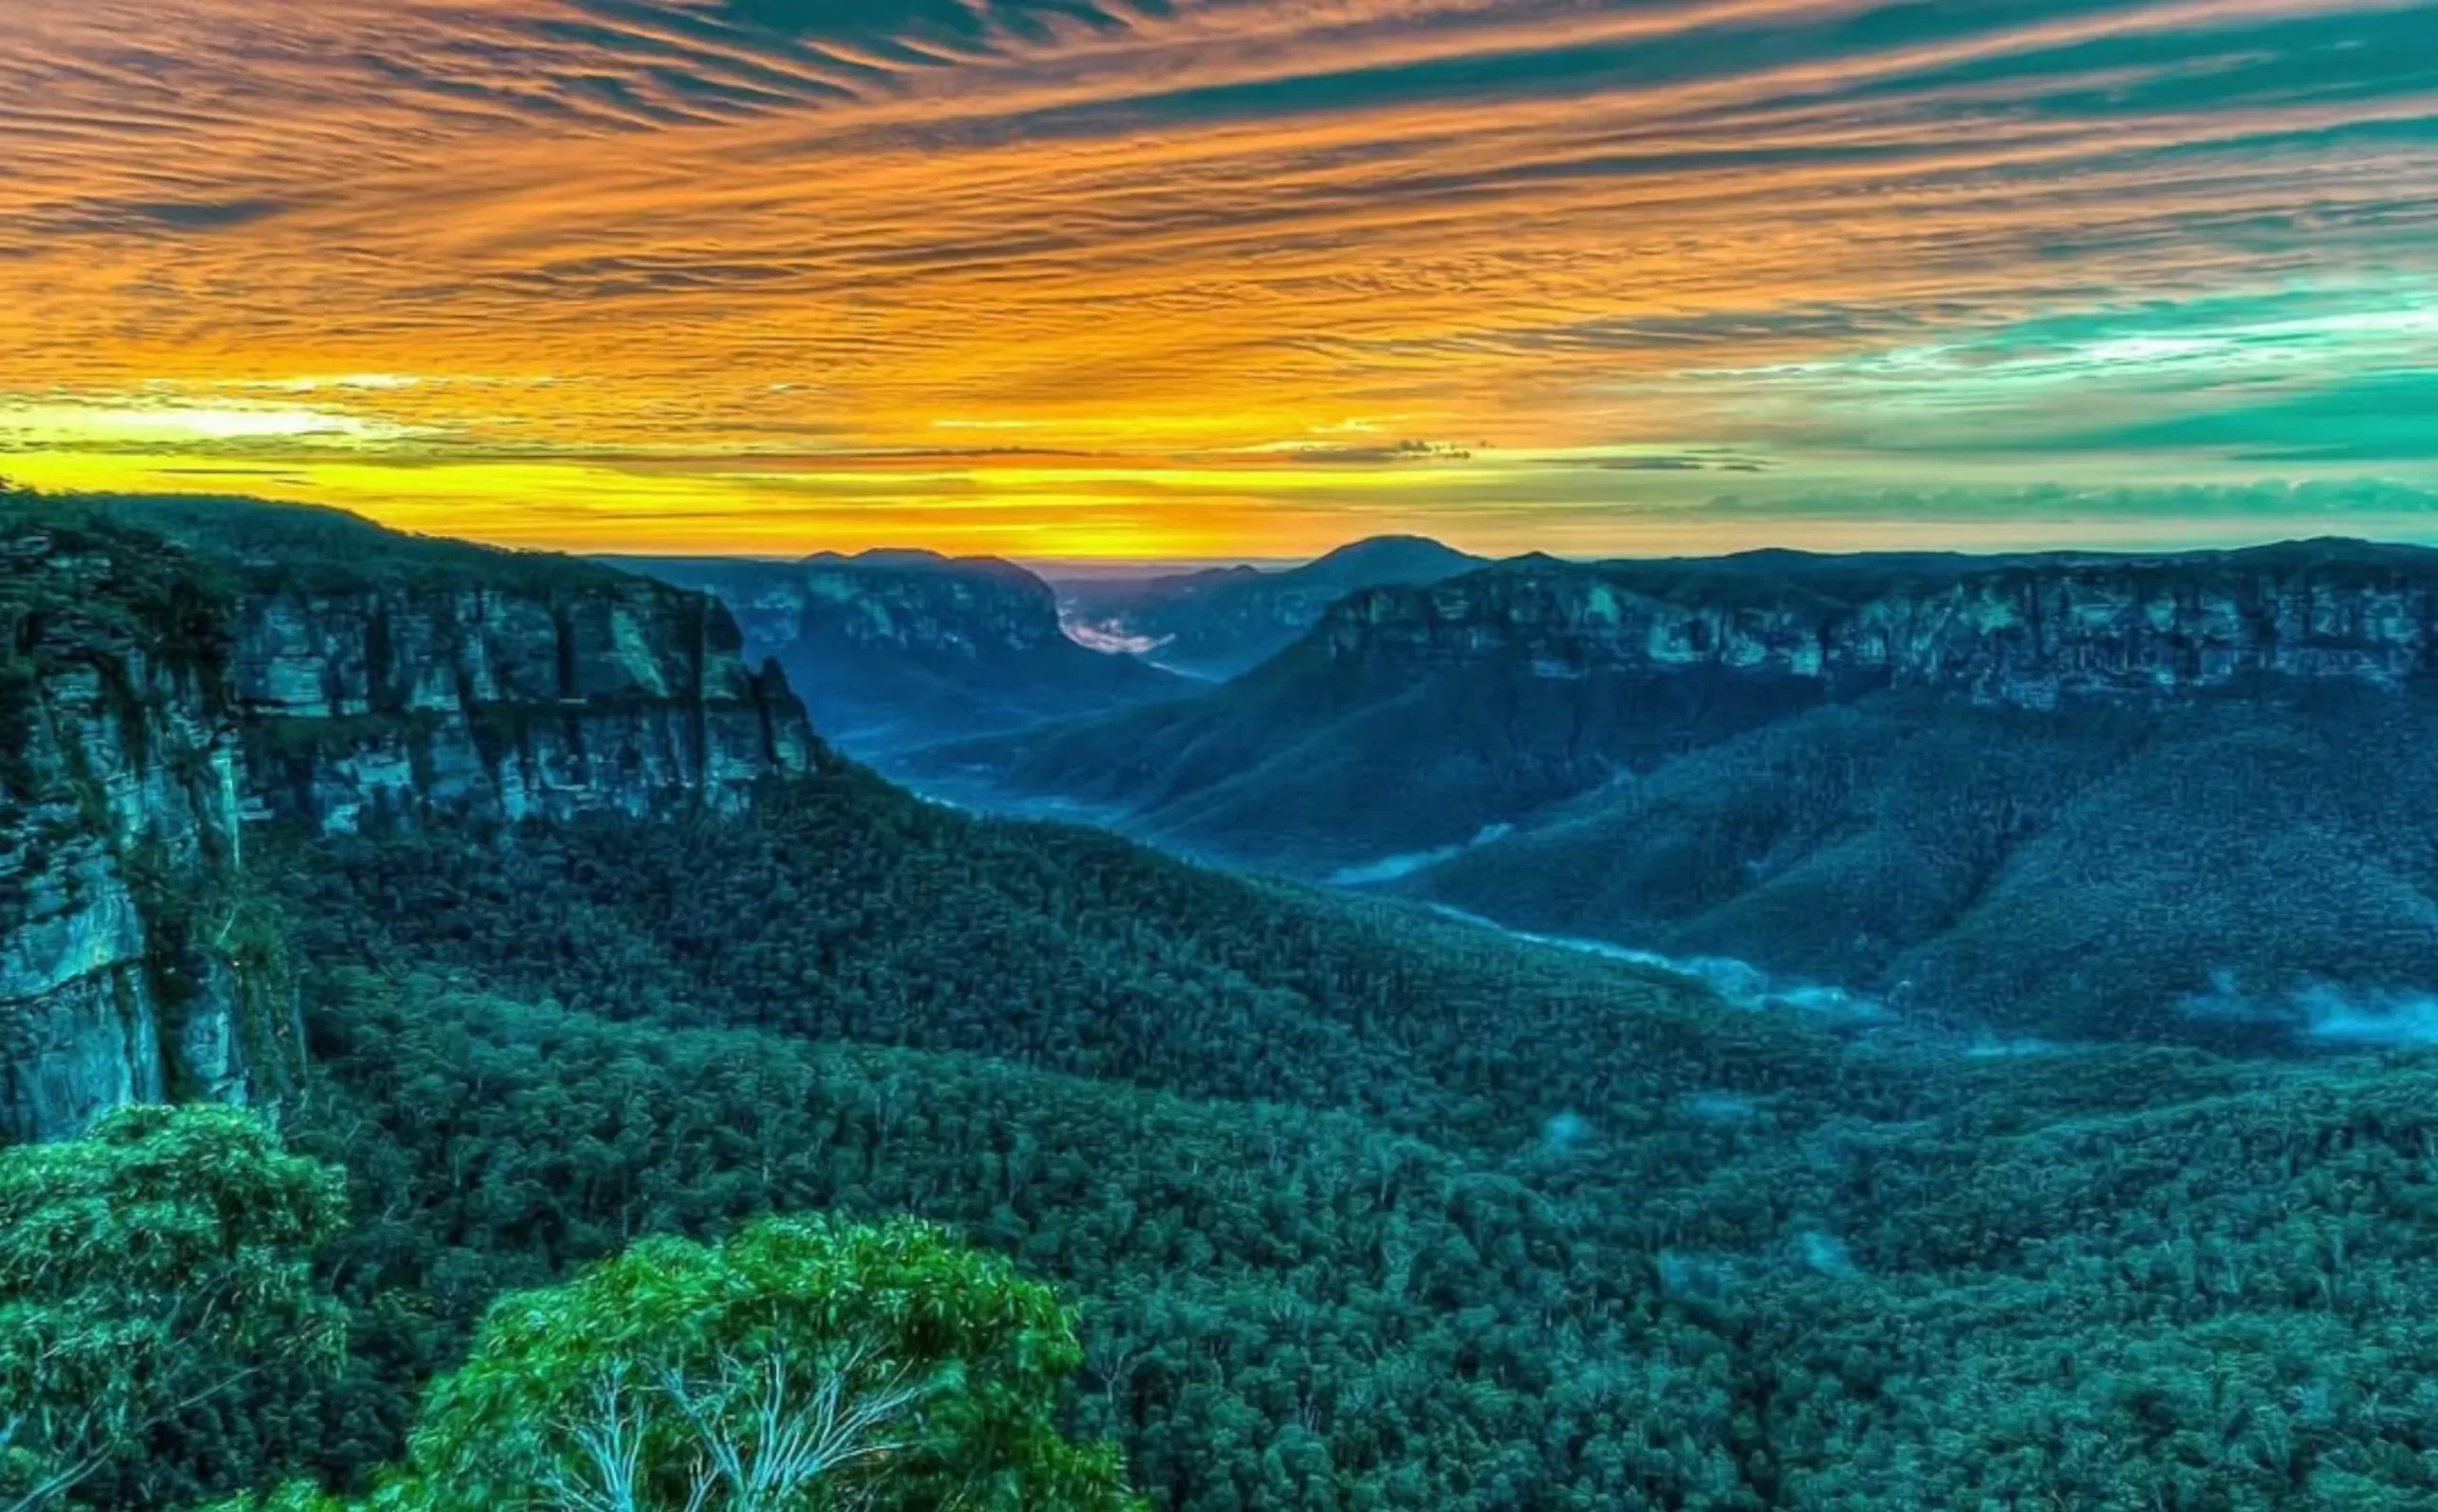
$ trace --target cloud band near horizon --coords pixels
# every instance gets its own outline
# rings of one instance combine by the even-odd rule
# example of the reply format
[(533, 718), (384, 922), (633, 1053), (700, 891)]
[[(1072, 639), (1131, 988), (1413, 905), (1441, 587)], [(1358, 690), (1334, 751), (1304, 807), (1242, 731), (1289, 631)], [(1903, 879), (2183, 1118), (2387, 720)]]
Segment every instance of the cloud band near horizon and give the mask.
[(1377, 529), (1422, 528), (1483, 550), (2209, 541), (2319, 527), (2420, 535), (2438, 452), (2438, 6), (2308, 0), (94, 0), (0, 4), (0, 469), (44, 486), (262, 493), (346, 504), (412, 527), (581, 548), (790, 549), (904, 542), (1032, 556), (1293, 554)]

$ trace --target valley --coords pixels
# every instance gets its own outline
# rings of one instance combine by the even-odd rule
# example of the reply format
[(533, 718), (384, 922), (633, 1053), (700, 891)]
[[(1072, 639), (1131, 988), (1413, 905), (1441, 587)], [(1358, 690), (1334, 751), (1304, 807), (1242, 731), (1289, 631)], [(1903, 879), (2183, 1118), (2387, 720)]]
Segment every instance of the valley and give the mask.
[(2438, 1512), (2438, 0), (0, 0), (0, 1512)]
[[(1081, 1352), (1056, 1411), (1080, 1442), (1109, 1442), (1150, 1507), (1837, 1509), (2054, 1500), (2098, 1508), (2410, 1507), (2438, 1493), (2418, 1381), (2438, 1379), (2438, 1335), (2403, 1300), (2438, 1283), (2426, 1231), (2438, 1061), (2412, 1045), (2088, 1043), (2074, 1005), (2032, 989), (2016, 1014), (1940, 1015), (1910, 999), (1621, 946), (1568, 924), (1514, 938), (1447, 901), (1474, 887), (1573, 922), (1612, 919), (1559, 878), (1638, 886), (1617, 852), (1689, 826), (1664, 849), (1699, 882), (1707, 779), (1662, 802), (1683, 763), (1717, 751), (1746, 803), (1810, 806), (1720, 831), (1789, 844), (1871, 816), (1893, 835), (2048, 834), (1992, 749), (2054, 776), (2064, 833), (2118, 833), (2139, 796), (2320, 770), (2314, 741), (2347, 742), (2352, 791), (2295, 787), (2293, 834), (2317, 845), (2401, 793), (2362, 734), (2420, 714), (2368, 674), (2265, 732), (2263, 704), (2205, 702), (2156, 728), (1818, 676), (1839, 638), (1771, 592), (1748, 602), (1776, 662), (1747, 682), (1708, 669), (1633, 696), (1702, 741), (1589, 794), (1469, 779), (1437, 792), (1549, 791), (1549, 814), (1363, 890), (1198, 866), (1089, 826), (992, 818), (916, 796), (829, 746), (783, 670), (750, 670), (747, 633), (717, 600), (589, 564), (402, 538), (318, 510), (29, 501), (10, 522), (6, 901), (5, 1080), (15, 1137), (62, 1142), (113, 1104), (166, 1096), (273, 1109), (295, 1153), (345, 1172), (346, 1223), (321, 1260), (351, 1343), (341, 1369), (268, 1374), (183, 1416), (164, 1446), (91, 1482), (100, 1502), (179, 1506), (281, 1477), (358, 1492), (407, 1448), (425, 1387), (464, 1366), (496, 1298), (559, 1283), (654, 1234), (730, 1241), (771, 1212), (878, 1224), (915, 1215), (1059, 1289)], [(1376, 632), (1476, 701), (1627, 685), (1530, 674), (1558, 647), (1648, 647), (1660, 623), (1544, 597), (1519, 684), (1483, 676), (1469, 620), (1389, 627), (1379, 588), (1225, 694), (1302, 718), (1369, 706), (1388, 673), (1350, 651)], [(1911, 632), (1983, 687), (2025, 686), (2025, 660), (1971, 656), (1921, 617)], [(1879, 888), (1875, 916), (1901, 917), (1903, 867), (1884, 866), (1786, 906), (1807, 921), (1844, 889)], [(1450, 612), (1514, 590), (1509, 567), (1417, 593)], [(2411, 671), (2356, 641), (2308, 645), (2303, 665)], [(2084, 675), (2111, 678), (2232, 662), (2083, 656)], [(1948, 766), (1999, 778), (1988, 805), (1958, 804)], [(2111, 814), (2075, 763), (2137, 783)], [(1622, 716), (1586, 753), (1640, 752)], [(1922, 806), (1855, 806), (1864, 786)], [(1609, 805), (1644, 803), (1620, 839)]]
[(607, 564), (716, 597), (737, 622), (749, 657), (779, 666), (797, 691), (818, 708), (827, 739), (859, 758), (886, 765), (907, 750), (960, 736), (1021, 727), (1186, 695), (1196, 684), (1134, 658), (1089, 651), (1067, 636), (1050, 586), (1014, 564), (985, 558), (950, 559), (928, 552), (873, 550), (849, 557), (825, 552), (793, 563), (729, 558), (607, 558)]
[(1914, 1014), (2007, 1037), (2171, 1039), (2232, 1046), (2310, 1032), (2331, 991), (2408, 1002), (2438, 968), (2437, 846), (2428, 765), (2438, 555), (2411, 548), (2322, 542), (2180, 558), (1806, 557), (1789, 552), (1686, 563), (1508, 562), (1433, 587), (1374, 589), (1341, 600), (1310, 635), (1245, 677), (1189, 700), (923, 752), (909, 774), (1032, 802), (1058, 801), (1181, 854), (1444, 903), (1517, 928), (1688, 957), (1736, 957), (1767, 971), (1905, 1003)]
[(1133, 653), (1204, 682), (1224, 682), (1253, 668), (1289, 647), (1316, 626), (1333, 604), (1354, 591), (1391, 586), (1428, 586), (1485, 565), (1483, 560), (1425, 538), (1384, 536), (1354, 542), (1296, 567), (1272, 571), (1243, 565), (1140, 579), (1111, 576), (1069, 580), (1059, 585), (1063, 610), (1080, 640)]

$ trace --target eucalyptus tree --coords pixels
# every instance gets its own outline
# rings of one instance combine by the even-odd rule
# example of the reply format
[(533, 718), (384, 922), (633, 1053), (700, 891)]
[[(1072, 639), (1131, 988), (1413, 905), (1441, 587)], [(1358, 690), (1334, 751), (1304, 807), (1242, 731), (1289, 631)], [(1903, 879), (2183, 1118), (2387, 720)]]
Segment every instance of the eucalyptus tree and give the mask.
[(288, 1152), (266, 1124), (241, 1109), (134, 1107), (107, 1116), (82, 1141), (0, 1149), (0, 1512), (29, 1512), (55, 1502), (139, 1449), (149, 1435), (270, 1367), (331, 1359), (344, 1340), (344, 1312), (313, 1280), (312, 1252), (343, 1224), (342, 1179), (330, 1167)]
[(439, 1512), (518, 1506), (563, 1512), (805, 1512), (834, 1507), (1106, 1510), (1132, 1508), (1113, 1448), (1068, 1442), (1055, 1423), (1063, 1383), (1082, 1363), (1071, 1316), (1048, 1287), (1020, 1279), (1007, 1261), (965, 1248), (939, 1229), (907, 1220), (869, 1227), (816, 1218), (763, 1221), (720, 1245), (650, 1238), (563, 1285), (510, 1295), (492, 1307), (465, 1366), (433, 1385), (411, 1441), (409, 1472), (390, 1489), (392, 1500)]

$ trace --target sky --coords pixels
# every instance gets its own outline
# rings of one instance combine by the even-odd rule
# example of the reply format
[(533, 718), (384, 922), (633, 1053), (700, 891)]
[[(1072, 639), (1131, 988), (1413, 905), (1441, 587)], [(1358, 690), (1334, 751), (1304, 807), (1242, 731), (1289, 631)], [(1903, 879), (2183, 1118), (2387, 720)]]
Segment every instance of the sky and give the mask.
[(248, 494), (345, 505), (399, 527), (557, 549), (779, 552), (905, 544), (1039, 559), (1293, 557), (1378, 531), (1424, 531), (1474, 550), (1596, 554), (1749, 547), (2208, 544), (2332, 532), (2438, 540), (2438, 5), (2314, 0), (0, 0), (0, 473), (44, 488)]

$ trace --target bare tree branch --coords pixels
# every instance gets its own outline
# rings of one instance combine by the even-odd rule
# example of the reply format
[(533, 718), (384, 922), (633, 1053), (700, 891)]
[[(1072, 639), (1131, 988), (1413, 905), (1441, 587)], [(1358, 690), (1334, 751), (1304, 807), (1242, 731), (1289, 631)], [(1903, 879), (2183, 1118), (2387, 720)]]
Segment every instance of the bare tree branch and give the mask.
[[(896, 1452), (904, 1445), (880, 1438), (881, 1430), (920, 1399), (923, 1388), (905, 1384), (901, 1371), (870, 1389), (858, 1388), (855, 1378), (865, 1367), (869, 1352), (860, 1347), (826, 1371), (807, 1401), (784, 1350), (773, 1350), (757, 1363), (725, 1355), (708, 1380), (691, 1377), (670, 1364), (660, 1370), (660, 1389), (682, 1414), (694, 1434), (701, 1461), (726, 1493), (725, 1512), (766, 1512), (786, 1503), (805, 1488), (854, 1465)], [(709, 1498), (700, 1476), (690, 1506), (699, 1508)]]
[[(64, 1463), (12, 1502), (0, 1503), (0, 1512), (31, 1512), (63, 1496), (98, 1472), (118, 1453), (147, 1433), (183, 1412), (228, 1392), (259, 1372), (262, 1367), (254, 1364), (230, 1373), (130, 1422), (114, 1423), (90, 1411), (77, 1417), (75, 1429), (57, 1437), (66, 1443), (80, 1446), (74, 1451), (62, 1451), (67, 1457)], [(25, 1423), (27, 1415), (20, 1413), (0, 1429), (0, 1451), (6, 1451)]]
[(638, 1495), (647, 1425), (646, 1409), (629, 1389), (625, 1363), (616, 1363), (595, 1383), (588, 1418), (565, 1422), (560, 1426), (577, 1447), (579, 1463), (571, 1471), (561, 1455), (543, 1472), (547, 1490), (568, 1512), (638, 1512)]

